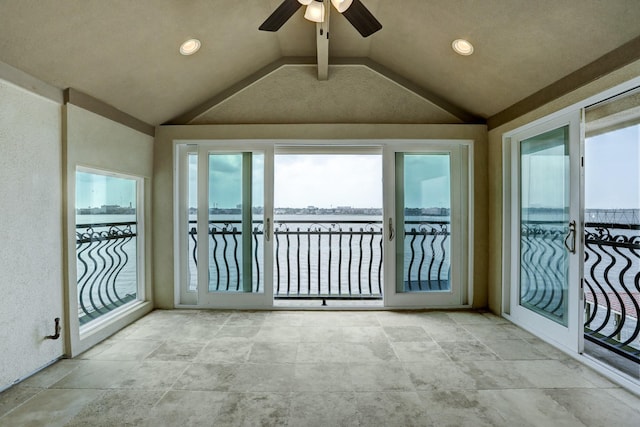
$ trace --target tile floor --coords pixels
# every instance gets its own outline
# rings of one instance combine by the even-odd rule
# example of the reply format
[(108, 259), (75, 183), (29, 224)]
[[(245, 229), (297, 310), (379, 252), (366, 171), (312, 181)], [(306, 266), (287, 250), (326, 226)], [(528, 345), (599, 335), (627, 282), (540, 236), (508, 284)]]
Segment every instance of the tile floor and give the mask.
[(279, 312), (173, 311), (155, 311), (74, 360), (64, 360), (0, 394), (0, 426), (11, 426), (351, 426), (640, 426), (640, 399), (622, 389), (515, 326), (494, 315), (469, 312)]

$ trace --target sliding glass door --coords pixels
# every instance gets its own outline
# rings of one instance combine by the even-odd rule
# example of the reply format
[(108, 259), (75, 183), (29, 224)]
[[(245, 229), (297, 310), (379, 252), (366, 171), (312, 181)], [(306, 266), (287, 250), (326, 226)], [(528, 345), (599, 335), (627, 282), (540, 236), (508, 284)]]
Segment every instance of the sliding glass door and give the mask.
[(469, 148), (463, 144), (417, 146), (412, 143), (405, 146), (395, 146), (387, 148), (385, 181), (391, 185), (386, 185), (387, 234), (386, 257), (388, 269), (385, 304), (389, 306), (420, 306), (424, 307), (468, 305), (468, 255), (467, 237), (469, 228), (468, 221), (469, 176), (468, 172)]
[(512, 206), (511, 277), (511, 315), (517, 323), (572, 351), (578, 351), (580, 346), (579, 329), (581, 312), (579, 308), (580, 284), (581, 223), (579, 215), (580, 175), (579, 114), (571, 114), (512, 135), (511, 139), (512, 161), (512, 183), (511, 202)]
[[(176, 306), (223, 308), (266, 308), (286, 300), (287, 306), (331, 305), (340, 300), (369, 300), (370, 305), (382, 299), (386, 307), (458, 307), (470, 304), (469, 216), (471, 144), (465, 141), (414, 141), (335, 146), (318, 143), (302, 147), (265, 141), (249, 142), (177, 144), (176, 215)], [(281, 173), (288, 179), (274, 189), (274, 171), (275, 151)], [(274, 207), (274, 194), (278, 195), (279, 205)]]
[(271, 167), (271, 157), (265, 156), (265, 150), (234, 150), (219, 146), (214, 149), (203, 145), (199, 147), (184, 146), (179, 148), (179, 160), (184, 170), (182, 174), (179, 241), (181, 248), (179, 304), (206, 307), (262, 307), (271, 305), (271, 292), (269, 277), (271, 264), (267, 255), (270, 251), (270, 218), (265, 213), (271, 208), (265, 204), (265, 169)]

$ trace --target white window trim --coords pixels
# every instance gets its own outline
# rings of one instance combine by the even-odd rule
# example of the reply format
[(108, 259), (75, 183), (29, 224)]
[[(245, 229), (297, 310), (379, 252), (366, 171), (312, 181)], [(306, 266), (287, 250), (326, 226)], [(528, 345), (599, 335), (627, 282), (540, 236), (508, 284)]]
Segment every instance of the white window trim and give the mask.
[[(276, 154), (306, 153), (347, 154), (382, 153), (385, 147), (403, 146), (409, 150), (414, 149), (420, 151), (420, 147), (429, 146), (429, 151), (440, 150), (449, 151), (452, 147), (465, 146), (464, 160), (468, 168), (464, 172), (463, 180), (468, 183), (467, 196), (464, 201), (467, 217), (465, 222), (466, 234), (461, 250), (463, 254), (462, 268), (466, 270), (466, 278), (467, 286), (463, 289), (461, 303), (450, 307), (459, 308), (468, 308), (472, 306), (474, 291), (473, 269), (474, 225), (474, 166), (474, 141), (467, 139), (404, 139), (382, 140), (369, 139), (365, 140), (305, 140), (301, 139), (291, 140), (254, 140), (240, 139), (236, 140), (194, 139), (173, 139), (174, 171), (173, 181), (174, 199), (174, 308), (199, 308), (199, 305), (182, 304), (180, 297), (183, 272), (181, 250), (183, 246), (181, 233), (184, 229), (182, 213), (185, 201), (181, 191), (186, 179), (186, 170), (181, 164), (181, 159), (184, 154), (185, 146), (199, 147), (203, 145), (219, 151), (227, 151), (232, 152), (258, 150), (267, 152), (270, 148)], [(266, 184), (265, 199), (272, 197), (273, 181)], [(248, 301), (248, 305), (241, 308), (265, 308)], [(396, 216), (385, 207), (383, 217)], [(390, 305), (383, 308), (388, 309), (409, 308), (406, 306), (394, 306)], [(270, 311), (278, 307), (269, 306)]]
[[(152, 303), (147, 300), (146, 289), (147, 267), (145, 213), (147, 207), (145, 203), (144, 177), (89, 166), (77, 165), (72, 178), (68, 177), (67, 228), (67, 287), (66, 285), (68, 334), (67, 352), (71, 357), (75, 357), (151, 311), (153, 307)], [(136, 249), (137, 275), (137, 296), (136, 300), (122, 306), (84, 326), (80, 326), (78, 316), (76, 233), (76, 172), (80, 172), (131, 179), (136, 181), (136, 221), (137, 245)]]

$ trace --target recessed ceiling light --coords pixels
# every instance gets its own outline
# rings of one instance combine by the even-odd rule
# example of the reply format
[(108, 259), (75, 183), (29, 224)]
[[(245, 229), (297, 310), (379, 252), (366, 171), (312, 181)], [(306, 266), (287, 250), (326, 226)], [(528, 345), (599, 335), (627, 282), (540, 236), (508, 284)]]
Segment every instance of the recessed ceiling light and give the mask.
[(472, 54), (474, 52), (474, 48), (472, 44), (468, 41), (463, 39), (458, 39), (453, 41), (452, 46), (453, 50), (457, 53), (464, 56), (468, 56)]
[(195, 53), (199, 50), (201, 46), (201, 42), (197, 39), (190, 39), (186, 41), (181, 45), (179, 50), (181, 54), (186, 56), (191, 55)]

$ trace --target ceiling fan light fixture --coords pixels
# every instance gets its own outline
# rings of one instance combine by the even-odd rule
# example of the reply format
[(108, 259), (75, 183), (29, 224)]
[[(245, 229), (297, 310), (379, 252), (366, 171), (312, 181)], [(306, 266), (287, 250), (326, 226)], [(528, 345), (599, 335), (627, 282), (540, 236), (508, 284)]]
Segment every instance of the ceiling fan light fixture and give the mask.
[(463, 39), (457, 39), (452, 42), (452, 47), (455, 52), (461, 55), (466, 56), (473, 54), (474, 50), (474, 48), (472, 44), (468, 41)]
[(342, 13), (348, 9), (351, 5), (353, 1), (354, 0), (331, 0), (331, 2), (338, 12)]
[(201, 45), (201, 44), (200, 40), (194, 38), (186, 41), (182, 43), (179, 50), (182, 55), (187, 56), (191, 55), (195, 53), (200, 49)]
[(325, 12), (324, 4), (320, 1), (315, 0), (308, 4), (305, 13), (304, 18), (310, 21), (318, 23), (324, 22)]
[(299, 3), (306, 6), (307, 5), (308, 5), (313, 1), (315, 0), (298, 0)]

